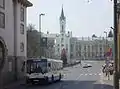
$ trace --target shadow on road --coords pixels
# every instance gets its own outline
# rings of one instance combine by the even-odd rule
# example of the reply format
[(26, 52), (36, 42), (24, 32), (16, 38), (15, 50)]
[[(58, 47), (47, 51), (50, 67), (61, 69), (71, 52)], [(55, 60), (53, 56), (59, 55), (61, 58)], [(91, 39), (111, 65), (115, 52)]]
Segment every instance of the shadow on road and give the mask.
[(12, 88), (13, 89), (113, 89), (113, 86), (102, 84), (93, 84), (97, 82), (95, 81), (88, 81), (90, 80), (86, 81), (88, 80), (84, 81), (72, 80), (66, 80), (58, 82), (57, 82), (50, 84), (45, 85), (47, 84), (41, 84), (37, 85), (39, 84), (31, 85), (22, 85)]
[(113, 89), (113, 86), (112, 85), (104, 84), (94, 84), (94, 89), (99, 89), (101, 86), (101, 89)]

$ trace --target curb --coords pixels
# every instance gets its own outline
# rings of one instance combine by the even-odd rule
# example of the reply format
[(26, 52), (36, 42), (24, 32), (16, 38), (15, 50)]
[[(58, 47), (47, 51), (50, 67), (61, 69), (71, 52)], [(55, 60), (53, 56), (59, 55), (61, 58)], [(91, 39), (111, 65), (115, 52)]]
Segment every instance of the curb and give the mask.
[(24, 80), (18, 80), (20, 81), (15, 81), (9, 84), (5, 85), (6, 86), (2, 89), (12, 89), (21, 85), (22, 85), (26, 84), (24, 82)]

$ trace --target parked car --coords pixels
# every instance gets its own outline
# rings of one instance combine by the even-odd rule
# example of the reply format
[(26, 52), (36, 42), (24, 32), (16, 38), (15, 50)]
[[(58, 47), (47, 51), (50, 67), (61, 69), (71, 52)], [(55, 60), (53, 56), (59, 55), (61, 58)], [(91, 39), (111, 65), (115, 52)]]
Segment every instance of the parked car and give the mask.
[(83, 67), (84, 68), (92, 67), (92, 65), (90, 64), (84, 64)]

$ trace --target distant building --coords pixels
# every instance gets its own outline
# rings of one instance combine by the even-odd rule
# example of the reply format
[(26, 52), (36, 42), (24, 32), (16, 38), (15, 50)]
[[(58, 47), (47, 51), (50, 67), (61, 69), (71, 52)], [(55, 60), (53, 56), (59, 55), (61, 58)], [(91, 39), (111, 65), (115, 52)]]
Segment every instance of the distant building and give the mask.
[[(100, 59), (105, 59), (106, 50), (109, 48), (113, 48), (113, 39), (112, 37), (108, 37), (106, 41), (106, 38), (102, 37), (72, 37), (72, 32), (68, 31), (67, 33), (66, 30), (66, 18), (64, 14), (63, 8), (62, 7), (61, 15), (59, 19), (60, 23), (60, 33), (56, 34), (51, 34), (48, 32), (47, 31), (46, 37), (51, 38), (54, 40), (55, 44), (53, 48), (55, 49), (54, 54), (55, 58), (57, 59), (61, 59), (61, 55), (63, 51), (65, 51), (67, 58), (67, 63), (69, 64), (75, 62), (76, 60), (87, 59), (97, 59), (95, 60)], [(106, 43), (107, 41), (107, 45), (106, 47)]]
[(44, 56), (48, 58), (56, 58), (55, 55), (55, 42), (56, 34), (49, 34), (47, 31), (47, 34), (43, 34), (43, 37), (47, 37), (47, 47), (45, 47), (45, 55)]
[(67, 59), (67, 63), (70, 63), (70, 39), (72, 36), (72, 32), (68, 31), (66, 34), (66, 18), (64, 14), (63, 8), (62, 7), (61, 15), (59, 19), (60, 23), (60, 34), (56, 34), (56, 37), (55, 42), (56, 40), (55, 49), (55, 56), (59, 59), (61, 59), (62, 50), (64, 49), (66, 52)]
[(88, 60), (93, 59), (97, 59), (95, 60), (100, 59), (105, 59), (105, 55), (108, 49), (111, 48), (112, 48), (113, 51), (113, 38), (107, 38), (107, 41), (106, 38), (102, 37), (91, 38), (89, 37), (81, 37), (83, 38), (78, 38), (76, 42), (76, 58), (85, 59), (90, 59)]
[(3, 83), (4, 84), (10, 83), (12, 81), (23, 78), (25, 72), (23, 66), (24, 68), (24, 62), (26, 59), (26, 8), (32, 6), (32, 2), (31, 4), (28, 0), (0, 0), (0, 79)]

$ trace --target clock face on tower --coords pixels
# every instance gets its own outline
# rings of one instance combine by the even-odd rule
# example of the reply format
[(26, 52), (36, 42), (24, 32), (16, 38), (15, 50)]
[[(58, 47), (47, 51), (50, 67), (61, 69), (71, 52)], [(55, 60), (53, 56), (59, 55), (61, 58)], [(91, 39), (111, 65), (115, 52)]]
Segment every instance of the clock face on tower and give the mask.
[(62, 19), (61, 23), (64, 24), (64, 21)]

